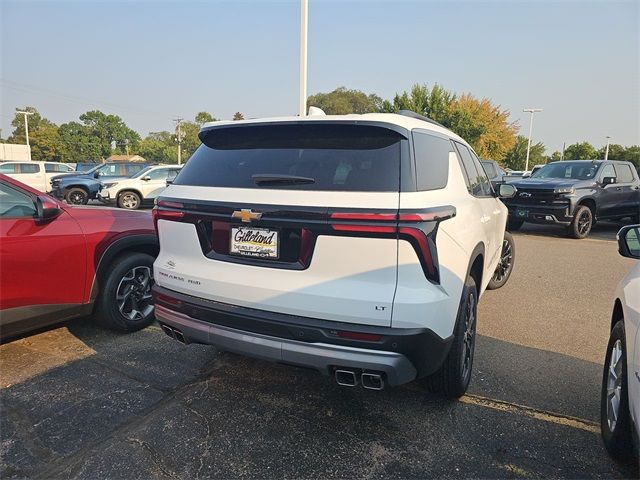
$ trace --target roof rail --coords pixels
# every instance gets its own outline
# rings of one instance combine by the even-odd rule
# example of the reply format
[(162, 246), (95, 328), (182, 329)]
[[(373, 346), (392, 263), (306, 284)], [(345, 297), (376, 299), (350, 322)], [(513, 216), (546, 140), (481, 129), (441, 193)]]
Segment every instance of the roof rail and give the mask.
[(417, 119), (445, 128), (443, 125), (438, 122), (423, 115), (421, 115), (413, 111), (404, 109), (397, 112), (401, 115)]

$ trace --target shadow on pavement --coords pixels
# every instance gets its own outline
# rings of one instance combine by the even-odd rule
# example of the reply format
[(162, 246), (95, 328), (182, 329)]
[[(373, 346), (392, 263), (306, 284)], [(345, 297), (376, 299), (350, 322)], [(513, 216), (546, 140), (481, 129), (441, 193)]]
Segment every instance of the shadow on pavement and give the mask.
[[(128, 478), (139, 477), (323, 477), (503, 477), (620, 478), (635, 474), (611, 463), (600, 443), (599, 435), (518, 415), (431, 396), (418, 382), (380, 392), (336, 386), (317, 372), (254, 360), (198, 345), (184, 346), (168, 338), (155, 326), (127, 336), (106, 332), (81, 319), (61, 328), (0, 347), (2, 367), (0, 477)], [(593, 420), (597, 417), (599, 365), (552, 353), (480, 337), (471, 392), (481, 395)]]

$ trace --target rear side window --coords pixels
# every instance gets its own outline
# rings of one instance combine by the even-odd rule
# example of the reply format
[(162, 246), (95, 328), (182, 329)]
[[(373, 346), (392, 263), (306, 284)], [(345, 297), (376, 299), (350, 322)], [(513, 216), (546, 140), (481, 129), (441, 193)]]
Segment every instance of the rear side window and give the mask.
[(0, 173), (8, 174), (12, 174), (17, 172), (16, 164), (10, 164), (2, 163), (4, 164), (0, 164)]
[(124, 169), (125, 169), (124, 175), (129, 177), (134, 175), (142, 170), (148, 166), (146, 165), (140, 164), (142, 165), (124, 165)]
[(615, 164), (615, 170), (617, 174), (617, 183), (630, 183), (634, 181), (634, 177), (632, 172), (630, 166), (625, 164)]
[(25, 163), (23, 164), (17, 164), (19, 168), (17, 172), (16, 173), (26, 174), (37, 173), (40, 171), (40, 165), (38, 164), (31, 164)]
[(416, 166), (417, 182), (417, 190), (422, 191), (440, 189), (446, 187), (448, 179), (449, 159), (449, 152), (454, 151), (449, 140), (429, 134), (413, 131), (413, 143)]
[[(406, 139), (400, 134), (384, 127), (323, 122), (315, 123), (269, 125), (254, 125), (213, 129), (205, 135), (204, 144), (199, 147), (180, 172), (174, 183), (178, 185), (186, 185), (237, 188), (259, 188), (327, 191), (398, 191), (400, 183), (400, 162)], [(272, 178), (268, 183), (264, 178)]]
[(479, 197), (491, 195), (491, 188), (485, 173), (479, 161), (474, 159), (471, 153), (467, 147), (459, 143), (455, 142), (456, 147), (459, 153), (463, 166), (463, 171), (466, 175), (468, 182), (468, 188), (470, 193), (475, 196)]
[(56, 172), (68, 172), (73, 171), (73, 169), (66, 165), (51, 163), (45, 163), (45, 172), (49, 173)]

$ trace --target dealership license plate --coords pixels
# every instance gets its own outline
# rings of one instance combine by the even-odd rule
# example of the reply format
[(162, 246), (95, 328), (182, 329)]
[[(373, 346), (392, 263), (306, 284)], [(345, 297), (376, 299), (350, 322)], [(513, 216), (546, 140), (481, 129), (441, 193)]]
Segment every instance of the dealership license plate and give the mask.
[(243, 227), (232, 227), (230, 235), (230, 254), (260, 258), (273, 259), (279, 259), (279, 231), (262, 228)]
[(528, 217), (529, 213), (529, 211), (527, 210), (522, 210), (518, 209), (517, 211), (516, 209), (516, 217), (523, 218), (524, 218)]

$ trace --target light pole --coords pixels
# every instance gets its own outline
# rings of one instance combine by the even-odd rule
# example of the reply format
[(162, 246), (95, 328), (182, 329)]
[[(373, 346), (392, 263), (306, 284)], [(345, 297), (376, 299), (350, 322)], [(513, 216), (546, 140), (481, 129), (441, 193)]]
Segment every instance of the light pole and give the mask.
[(306, 116), (307, 90), (307, 38), (308, 16), (308, 0), (300, 0), (300, 66), (299, 109), (299, 115), (302, 117)]
[(610, 143), (610, 136), (606, 136), (607, 141), (606, 146), (604, 159), (605, 161), (608, 160), (609, 149)]
[(527, 148), (525, 168), (525, 171), (528, 171), (529, 160), (530, 154), (530, 148), (531, 144), (532, 132), (533, 119), (534, 113), (542, 112), (542, 109), (538, 108), (527, 108), (522, 110), (524, 112), (531, 113), (530, 122), (529, 135)]
[(183, 118), (179, 117), (173, 120), (176, 124), (176, 140), (178, 147), (177, 153), (177, 157), (178, 165), (182, 164), (181, 163), (181, 145), (183, 137), (183, 135), (181, 129), (181, 124), (183, 120)]
[(31, 160), (31, 153), (29, 140), (28, 123), (28, 117), (29, 115), (33, 115), (33, 112), (23, 111), (16, 111), (16, 113), (23, 114), (24, 116), (25, 128), (26, 144), (28, 148), (29, 160)]

